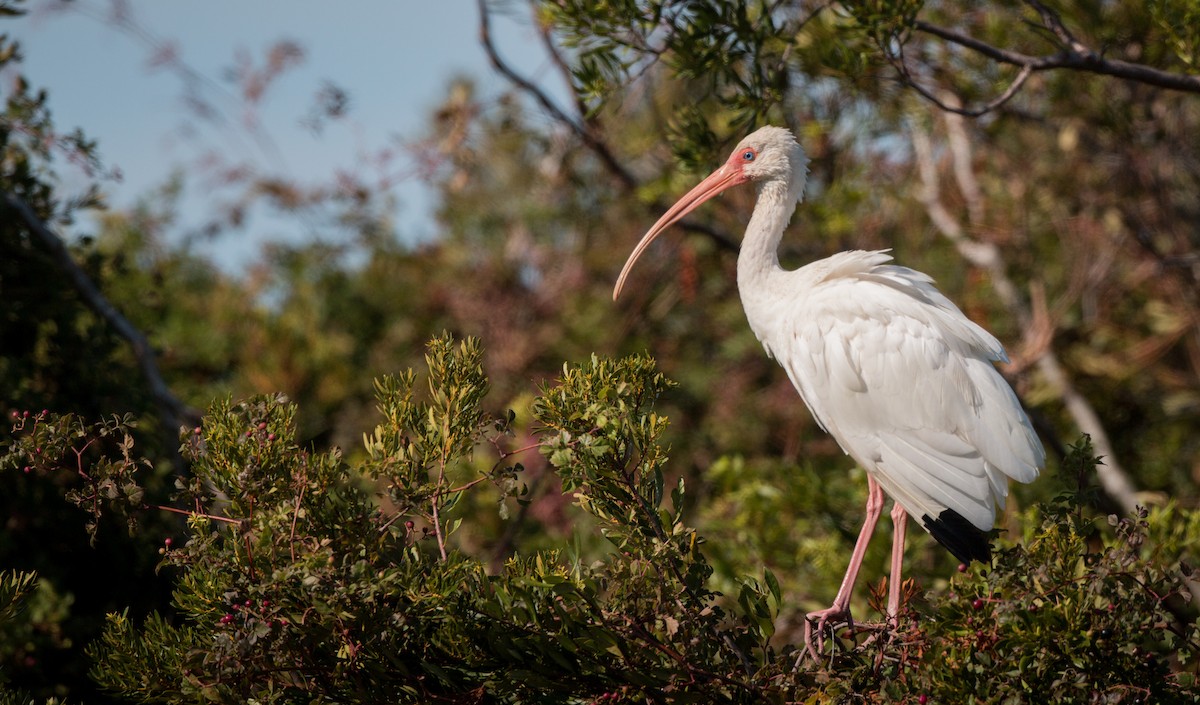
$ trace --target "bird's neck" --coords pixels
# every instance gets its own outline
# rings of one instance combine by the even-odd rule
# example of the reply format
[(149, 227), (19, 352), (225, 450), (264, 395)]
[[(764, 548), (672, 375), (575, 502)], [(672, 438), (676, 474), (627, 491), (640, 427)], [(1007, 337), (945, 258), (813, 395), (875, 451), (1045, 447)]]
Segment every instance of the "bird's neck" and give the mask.
[(799, 194), (783, 180), (769, 180), (759, 186), (757, 203), (746, 230), (738, 259), (738, 286), (743, 298), (766, 286), (772, 277), (784, 271), (779, 263), (778, 250), (783, 233), (795, 209)]

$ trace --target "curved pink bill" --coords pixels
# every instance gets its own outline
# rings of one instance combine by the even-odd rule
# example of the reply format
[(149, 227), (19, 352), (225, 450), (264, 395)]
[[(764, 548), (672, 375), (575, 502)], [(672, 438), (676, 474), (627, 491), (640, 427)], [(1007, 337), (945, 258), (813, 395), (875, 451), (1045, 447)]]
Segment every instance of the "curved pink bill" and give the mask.
[(637, 245), (627, 260), (616, 282), (613, 293), (613, 301), (617, 299), (635, 262), (656, 238), (671, 225), (681, 219), (706, 201), (731, 187), (747, 181), (741, 169), (726, 164), (707, 177), (681, 198), (654, 224)]

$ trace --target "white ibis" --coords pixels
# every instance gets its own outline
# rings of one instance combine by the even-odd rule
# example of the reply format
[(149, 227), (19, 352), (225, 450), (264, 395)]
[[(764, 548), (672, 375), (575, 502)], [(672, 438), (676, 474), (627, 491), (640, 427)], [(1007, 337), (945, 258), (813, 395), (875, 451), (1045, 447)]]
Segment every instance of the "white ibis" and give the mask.
[(893, 498), (894, 533), (887, 618), (894, 625), (899, 607), (904, 537), (908, 514), (962, 562), (991, 560), (987, 532), (993, 529), (997, 505), (1003, 508), (1010, 479), (1030, 483), (1044, 464), (1044, 451), (1017, 398), (992, 363), (1008, 359), (1001, 344), (938, 291), (928, 275), (891, 263), (887, 251), (847, 251), (791, 271), (781, 268), (777, 253), (782, 234), (804, 190), (808, 158), (789, 130), (765, 126), (742, 140), (724, 164), (674, 204), (637, 244), (617, 280), (613, 295), (616, 300), (635, 262), (659, 234), (707, 200), (735, 185), (753, 183), (759, 196), (745, 234), (737, 264), (738, 289), (751, 328), (768, 353), (781, 364), (819, 425), (868, 473), (868, 496), (865, 518), (846, 573), (831, 607), (807, 614), (805, 637), (808, 651), (816, 655), (810, 639), (815, 625), (819, 650), (827, 625), (850, 620), (849, 599), (871, 535), (882, 513), (885, 492)]

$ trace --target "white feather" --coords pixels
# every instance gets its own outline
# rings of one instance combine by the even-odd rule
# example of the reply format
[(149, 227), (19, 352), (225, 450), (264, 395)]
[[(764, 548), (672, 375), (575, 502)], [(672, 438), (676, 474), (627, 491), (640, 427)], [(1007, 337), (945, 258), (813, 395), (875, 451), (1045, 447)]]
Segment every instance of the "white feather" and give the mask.
[(790, 273), (778, 268), (748, 297), (743, 287), (743, 299), (750, 324), (761, 341), (786, 370), (816, 419), (919, 523), (924, 515), (934, 517), (951, 508), (981, 530), (993, 528), (996, 506), (1005, 504), (1008, 477), (1028, 483), (1044, 461), (1044, 453), (1014, 393), (992, 364), (1006, 358), (1002, 345), (935, 289), (930, 279), (917, 271), (889, 264), (887, 252), (843, 252)]

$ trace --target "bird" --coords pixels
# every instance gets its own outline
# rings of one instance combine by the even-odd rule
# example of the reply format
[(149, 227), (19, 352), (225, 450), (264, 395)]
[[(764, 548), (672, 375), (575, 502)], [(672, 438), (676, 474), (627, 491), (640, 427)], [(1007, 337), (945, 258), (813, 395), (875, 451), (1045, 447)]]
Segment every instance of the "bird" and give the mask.
[(768, 125), (743, 138), (722, 165), (669, 208), (635, 246), (616, 281), (612, 300), (617, 301), (637, 260), (660, 234), (708, 200), (735, 186), (752, 183), (758, 194), (737, 258), (737, 287), (749, 325), (768, 355), (781, 365), (819, 426), (867, 473), (868, 489), (865, 517), (838, 592), (829, 608), (806, 613), (805, 650), (816, 658), (827, 629), (843, 623), (851, 625), (850, 598), (870, 540), (885, 505), (885, 493), (894, 500), (891, 515), (894, 526), (886, 618), (891, 626), (897, 625), (905, 535), (909, 516), (963, 563), (991, 561), (989, 532), (994, 528), (997, 507), (1004, 508), (1009, 479), (1024, 483), (1034, 481), (1045, 462), (1045, 451), (1016, 395), (993, 363), (1009, 360), (1001, 343), (939, 292), (930, 276), (893, 263), (890, 250), (848, 250), (789, 271), (780, 265), (777, 248), (807, 184), (808, 157), (790, 130)]

